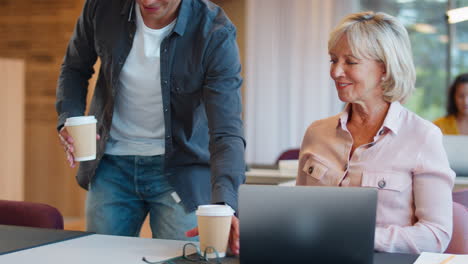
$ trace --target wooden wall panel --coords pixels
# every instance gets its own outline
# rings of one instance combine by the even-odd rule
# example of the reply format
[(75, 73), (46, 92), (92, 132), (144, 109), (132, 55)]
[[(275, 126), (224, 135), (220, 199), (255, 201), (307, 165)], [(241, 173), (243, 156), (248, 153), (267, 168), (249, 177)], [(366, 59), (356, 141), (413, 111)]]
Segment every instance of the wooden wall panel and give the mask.
[(75, 171), (69, 168), (65, 161), (63, 149), (60, 147), (55, 127), (57, 118), (54, 106), (56, 84), (61, 62), (69, 39), (74, 29), (74, 25), (85, 0), (43, 0), (39, 1), (31, 0), (0, 0), (0, 57), (17, 58), (24, 60), (25, 64), (25, 99), (21, 102), (25, 113), (24, 117), (25, 127), (23, 131), (25, 145), (23, 149), (25, 154), (24, 177), (24, 200), (47, 203), (58, 208), (65, 217), (74, 216), (82, 216), (84, 212), (84, 202), (85, 192), (79, 188), (74, 179)]
[(0, 144), (1, 148), (0, 155), (0, 199), (15, 200), (24, 200), (24, 194), (24, 133), (24, 62), (21, 60), (7, 59), (0, 59), (0, 112), (3, 116), (0, 120)]

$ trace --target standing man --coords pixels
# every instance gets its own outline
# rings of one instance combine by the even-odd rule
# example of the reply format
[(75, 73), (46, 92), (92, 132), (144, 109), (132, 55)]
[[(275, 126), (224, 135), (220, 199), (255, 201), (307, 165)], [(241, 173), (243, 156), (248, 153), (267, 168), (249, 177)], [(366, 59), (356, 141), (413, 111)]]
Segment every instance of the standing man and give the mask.
[[(59, 116), (58, 123), (59, 134), (71, 167), (75, 166), (73, 159), (73, 140), (63, 126), (66, 118), (84, 115), (88, 85), (97, 57), (102, 61), (89, 113), (97, 118), (98, 147), (97, 160), (81, 162), (77, 177), (79, 185), (88, 190), (86, 206), (87, 230), (103, 234), (137, 236), (148, 212), (154, 238), (187, 240), (184, 232), (196, 226), (195, 209), (199, 204), (224, 203), (237, 210), (238, 186), (245, 181), (243, 124), (241, 119), (240, 66), (235, 27), (227, 17), (221, 8), (206, 0), (87, 0), (67, 49), (58, 82), (56, 108)], [(233, 219), (234, 240), (237, 241), (237, 219)]]

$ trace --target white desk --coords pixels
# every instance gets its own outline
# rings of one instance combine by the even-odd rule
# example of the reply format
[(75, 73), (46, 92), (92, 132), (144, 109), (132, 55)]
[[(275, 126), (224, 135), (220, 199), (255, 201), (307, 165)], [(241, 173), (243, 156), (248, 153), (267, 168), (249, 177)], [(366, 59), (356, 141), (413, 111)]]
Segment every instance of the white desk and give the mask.
[[(143, 255), (150, 261), (159, 261), (176, 257), (182, 255), (182, 247), (187, 241), (164, 240), (117, 236), (101, 235), (93, 234), (56, 243), (40, 246), (3, 255), (0, 255), (0, 263), (12, 263), (27, 264), (31, 263), (58, 264), (146, 264), (142, 260)], [(194, 250), (188, 253), (194, 253)]]
[[(0, 263), (10, 264), (99, 264), (145, 264), (142, 260), (143, 255), (150, 261), (160, 261), (165, 260), (182, 255), (182, 248), (186, 241), (163, 240), (129, 237), (124, 237), (92, 234), (82, 237), (75, 238), (50, 244), (43, 245), (6, 254), (0, 256)], [(384, 253), (374, 253), (374, 264), (413, 264), (418, 255)], [(222, 259), (223, 263), (239, 264), (239, 258)], [(24, 235), (28, 230), (23, 230), (16, 228), (18, 230), (18, 236)], [(47, 236), (49, 231), (44, 229), (38, 233)], [(186, 261), (174, 261), (177, 263), (191, 263)], [(0, 240), (7, 240), (8, 238), (0, 236)]]
[[(290, 171), (281, 171), (277, 169), (251, 169), (245, 173), (247, 178), (246, 182), (249, 184), (278, 184), (286, 182), (295, 180), (296, 176), (296, 172)], [(468, 176), (460, 176), (455, 178), (455, 187), (468, 186)]]

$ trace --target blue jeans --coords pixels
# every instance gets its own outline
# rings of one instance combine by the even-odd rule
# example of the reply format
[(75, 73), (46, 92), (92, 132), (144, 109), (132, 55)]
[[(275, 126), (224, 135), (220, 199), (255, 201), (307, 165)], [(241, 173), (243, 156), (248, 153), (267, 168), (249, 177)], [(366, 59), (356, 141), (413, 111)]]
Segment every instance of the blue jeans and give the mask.
[(184, 233), (197, 225), (195, 212), (187, 213), (174, 190), (169, 183), (167, 177), (164, 173), (164, 156), (124, 156), (104, 155), (99, 165), (95, 175), (90, 184), (86, 204), (87, 230), (101, 234), (129, 236), (138, 236), (142, 225), (149, 212), (150, 218), (150, 224), (153, 238), (184, 240), (196, 240), (196, 238), (187, 238)]

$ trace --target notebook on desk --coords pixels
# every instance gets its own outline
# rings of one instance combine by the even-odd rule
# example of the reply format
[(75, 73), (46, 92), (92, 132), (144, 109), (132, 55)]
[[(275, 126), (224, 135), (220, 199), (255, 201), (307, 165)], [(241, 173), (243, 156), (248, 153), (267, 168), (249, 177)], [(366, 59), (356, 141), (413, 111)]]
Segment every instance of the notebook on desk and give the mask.
[(468, 136), (454, 135), (443, 135), (443, 144), (446, 151), (450, 166), (455, 172), (457, 176), (468, 176)]
[(302, 186), (287, 187), (255, 185), (241, 185), (239, 193), (240, 243), (240, 264), (269, 263), (324, 263), (371, 264), (373, 259), (377, 190), (370, 188), (310, 187)]

